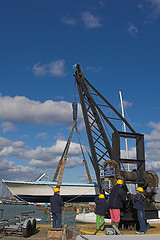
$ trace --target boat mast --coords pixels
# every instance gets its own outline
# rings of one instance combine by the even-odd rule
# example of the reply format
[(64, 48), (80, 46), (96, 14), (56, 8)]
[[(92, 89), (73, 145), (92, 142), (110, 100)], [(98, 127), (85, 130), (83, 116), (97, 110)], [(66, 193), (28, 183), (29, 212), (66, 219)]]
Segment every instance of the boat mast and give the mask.
[[(119, 91), (121, 105), (121, 109), (123, 118), (125, 118), (124, 113), (124, 107), (123, 103), (122, 94), (120, 90)], [(129, 159), (128, 143), (127, 138), (126, 137), (125, 139), (125, 143), (126, 149), (127, 159)], [(126, 132), (126, 125), (124, 121), (123, 122), (123, 126), (125, 134)], [(128, 171), (130, 171), (130, 166), (128, 162)]]
[[(124, 106), (122, 96), (121, 90), (119, 90), (120, 99), (121, 105), (121, 109), (123, 118), (125, 118), (124, 111)], [(128, 142), (127, 138), (125, 138), (125, 142), (126, 152), (126, 159), (129, 159)], [(123, 126), (125, 134), (126, 132), (126, 125), (124, 121), (123, 122)], [(128, 169), (127, 169), (130, 173), (130, 164), (128, 163), (127, 165)], [(131, 184), (129, 184), (129, 188), (130, 192), (132, 192), (132, 188)]]

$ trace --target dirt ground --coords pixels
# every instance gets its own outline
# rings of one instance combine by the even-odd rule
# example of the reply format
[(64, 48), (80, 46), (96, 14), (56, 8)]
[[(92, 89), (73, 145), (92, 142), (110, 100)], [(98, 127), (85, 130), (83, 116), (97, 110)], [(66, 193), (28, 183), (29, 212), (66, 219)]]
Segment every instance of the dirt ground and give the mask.
[[(57, 238), (47, 238), (48, 236), (48, 231), (53, 228), (51, 228), (51, 225), (37, 225), (36, 233), (33, 235), (27, 238), (24, 238), (22, 234), (23, 233), (12, 232), (8, 231), (7, 230), (6, 235), (4, 233), (0, 233), (0, 240), (19, 240), (23, 239), (34, 240), (44, 240), (55, 239), (59, 239)], [(96, 230), (96, 226), (94, 225), (79, 225), (78, 228), (75, 229), (79, 231), (81, 230), (81, 234), (93, 234)], [(152, 224), (148, 230), (147, 233), (148, 234), (160, 235), (160, 224)], [(136, 234), (136, 230), (122, 230), (121, 232), (125, 235), (132, 235)], [(104, 234), (106, 233), (101, 231), (97, 234)]]

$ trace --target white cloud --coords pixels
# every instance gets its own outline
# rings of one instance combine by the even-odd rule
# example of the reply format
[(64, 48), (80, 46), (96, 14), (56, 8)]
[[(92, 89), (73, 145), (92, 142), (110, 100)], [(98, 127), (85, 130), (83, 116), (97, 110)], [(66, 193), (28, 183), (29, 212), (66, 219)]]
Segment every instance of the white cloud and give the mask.
[[(61, 157), (67, 142), (68, 141), (58, 140), (57, 139), (56, 143), (49, 147), (45, 147), (39, 146), (34, 149), (30, 150), (26, 149), (23, 142), (19, 141), (13, 142), (6, 138), (4, 138), (0, 137), (0, 162), (2, 163), (4, 157), (9, 157), (14, 156), (17, 158), (25, 160), (30, 160), (29, 164), (33, 166), (40, 167), (46, 166), (45, 167), (45, 168), (54, 167), (56, 167)], [(71, 160), (69, 164), (66, 166), (71, 167), (75, 166), (80, 163), (79, 158), (80, 160), (79, 155), (82, 155), (80, 147), (80, 145), (76, 143), (72, 142), (71, 141), (70, 147), (68, 152), (68, 156)]]
[(10, 161), (10, 162), (6, 159), (0, 159), (0, 171), (1, 173), (12, 168), (14, 165), (14, 163)]
[(153, 19), (157, 19), (159, 17), (160, 13), (160, 0), (148, 0), (150, 1), (152, 6), (151, 11), (151, 13), (150, 14)]
[(147, 170), (152, 170), (150, 169), (157, 171), (155, 172), (160, 172), (160, 161), (153, 161), (151, 162), (147, 162), (146, 166), (147, 168)]
[(0, 157), (2, 157), (10, 155), (16, 152), (15, 148), (14, 148), (11, 146), (7, 147), (4, 147), (0, 152)]
[(35, 76), (41, 77), (43, 76), (56, 77), (60, 77), (65, 76), (65, 71), (64, 69), (65, 61), (64, 59), (60, 59), (60, 60), (50, 62), (49, 64), (42, 64), (38, 63), (34, 64), (32, 70)]
[(158, 140), (154, 141), (151, 141), (146, 143), (146, 159), (149, 160), (153, 161), (157, 160), (155, 161), (160, 161), (160, 141), (156, 141)]
[[(30, 166), (34, 166), (36, 168), (48, 169), (51, 168), (56, 168), (58, 163), (60, 159), (60, 155), (59, 157), (57, 157), (52, 160), (46, 162), (43, 160), (32, 159), (29, 163)], [(82, 159), (77, 157), (71, 157), (73, 158), (67, 157), (66, 164), (66, 168), (72, 168), (77, 166), (82, 165)]]
[(143, 10), (143, 4), (138, 4), (137, 7), (142, 10)]
[(131, 102), (123, 100), (124, 109), (125, 108), (127, 108), (132, 106), (134, 104)]
[(128, 31), (128, 32), (134, 36), (136, 36), (138, 33), (138, 28), (133, 24), (129, 24)]
[(102, 7), (106, 5), (107, 3), (107, 1), (105, 0), (99, 0), (99, 3)]
[(36, 136), (36, 138), (43, 138), (47, 136), (47, 133), (45, 132), (40, 132), (42, 133), (38, 133)]
[[(60, 159), (64, 150), (65, 146), (67, 142), (66, 141), (58, 140), (57, 140), (55, 144), (50, 147), (42, 148), (44, 147), (39, 146), (34, 149), (36, 150), (29, 150), (24, 152), (21, 151), (18, 157), (22, 159), (34, 159), (34, 162), (37, 158), (37, 160), (41, 160), (46, 162), (48, 161), (52, 161), (56, 163), (57, 165), (57, 155), (59, 160)], [(81, 154), (81, 152), (79, 144), (71, 142), (68, 154), (68, 156), (76, 156), (80, 154)]]
[[(128, 150), (128, 154), (130, 159), (136, 159), (136, 148), (135, 147), (131, 147), (131, 148), (132, 149)], [(126, 150), (121, 150), (121, 157), (125, 159), (126, 157), (127, 159), (127, 154)]]
[[(82, 173), (77, 176), (78, 178), (79, 180), (80, 178), (80, 182), (85, 183), (89, 182), (89, 180), (87, 174), (87, 173)], [(93, 182), (96, 182), (97, 181), (96, 178), (95, 174), (91, 174), (91, 178)], [(83, 171), (85, 172), (85, 170)]]
[[(0, 96), (0, 120), (14, 123), (31, 123), (38, 124), (53, 125), (64, 124), (68, 125), (68, 126), (72, 124), (72, 104), (68, 102), (63, 101), (57, 102), (51, 101), (53, 100), (48, 100), (42, 103), (38, 101), (31, 100), (23, 96), (10, 97), (8, 96), (4, 97)], [(78, 115), (79, 122), (82, 119), (81, 108), (79, 108)]]
[(26, 180), (26, 179), (30, 180), (32, 179), (40, 173), (40, 171), (27, 166), (16, 165), (14, 162), (10, 161), (6, 160), (8, 159), (2, 159), (4, 160), (0, 160), (0, 173), (1, 179), (12, 180)]
[(16, 141), (14, 142), (6, 138), (0, 137), (0, 174), (1, 178), (13, 180), (18, 178), (21, 179), (31, 179), (34, 177), (32, 176), (38, 175), (39, 171), (36, 170), (26, 166), (26, 167), (20, 165), (16, 165), (13, 161), (10, 161), (6, 158), (8, 157), (12, 157), (15, 159), (16, 156), (19, 155), (20, 152), (24, 151), (24, 143), (20, 141)]
[(69, 17), (64, 17), (66, 16), (62, 17), (62, 21), (64, 24), (71, 25), (75, 26), (76, 24), (76, 19)]
[(4, 147), (9, 146), (13, 144), (13, 142), (7, 138), (0, 137), (0, 149), (2, 149)]
[[(155, 171), (156, 172), (160, 172), (160, 123), (151, 122), (150, 121), (149, 126), (153, 128), (153, 129), (150, 134), (146, 134), (144, 135), (145, 141), (145, 151), (146, 167), (149, 171), (151, 169)], [(136, 158), (136, 150), (133, 146), (133, 148), (129, 150), (129, 158), (134, 159)], [(122, 150), (121, 153), (122, 158), (126, 158), (126, 151)]]
[(98, 66), (88, 66), (85, 68), (89, 71), (95, 72), (99, 72), (102, 71), (103, 67), (102, 66), (96, 67)]
[(100, 19), (91, 13), (89, 12), (83, 12), (82, 15), (82, 20), (87, 28), (98, 28), (102, 26), (101, 22), (100, 24)]
[(16, 141), (14, 142), (6, 138), (0, 137), (0, 158), (15, 154), (18, 152), (18, 153), (22, 151), (24, 147), (24, 143), (21, 141)]
[[(101, 21), (100, 23), (100, 18), (91, 13), (92, 12), (87, 11), (85, 13), (84, 11), (81, 15), (81, 19), (87, 28), (98, 28), (102, 26)], [(75, 18), (71, 17), (67, 17), (63, 16), (61, 20), (62, 20), (62, 23), (69, 25), (75, 26), (75, 24), (76, 26), (78, 22)], [(42, 75), (44, 71), (44, 70), (42, 67), (41, 71), (42, 69)]]
[(42, 160), (32, 159), (29, 163), (29, 165), (34, 167), (37, 168), (41, 168), (45, 169), (50, 168), (55, 168), (57, 166), (59, 159), (58, 157), (56, 158), (52, 161), (47, 161), (47, 164), (46, 162)]
[[(26, 149), (23, 142), (19, 141), (13, 142), (9, 139), (0, 137), (0, 174), (1, 178), (10, 179), (33, 179), (33, 175), (30, 173), (35, 173), (37, 176), (40, 170), (41, 169), (51, 169), (56, 168), (64, 150), (67, 141), (57, 140), (55, 144), (50, 147), (46, 147), (39, 146), (32, 150)], [(80, 147), (78, 143), (71, 142), (70, 148), (68, 154), (66, 165), (66, 168), (71, 168), (77, 166), (82, 165), (82, 155)], [(25, 165), (28, 159), (30, 167), (25, 166), (15, 164), (13, 161), (9, 161), (7, 158), (11, 158), (19, 160), (18, 159), (24, 160)], [(39, 169), (39, 170), (35, 170), (34, 168)]]
[(156, 171), (160, 171), (160, 123), (151, 122), (150, 121), (149, 126), (153, 128), (150, 135), (149, 134), (145, 134), (146, 148), (146, 154), (147, 164), (147, 168), (152, 167), (150, 168)]
[[(12, 156), (13, 153), (15, 153), (18, 158), (23, 159), (30, 159), (34, 158), (43, 159), (46, 161), (47, 159), (51, 160), (53, 156), (61, 155), (62, 152), (66, 143), (66, 141), (57, 140), (55, 145), (53, 145), (50, 147), (44, 148), (40, 146), (36, 147), (35, 150), (29, 150), (25, 149), (24, 143), (21, 141), (16, 141), (14, 142), (10, 140), (7, 138), (0, 137), (0, 155), (1, 159), (5, 156)], [(79, 151), (77, 147), (78, 146), (76, 143), (72, 143), (74, 144), (71, 144), (70, 154), (73, 155), (79, 153)]]
[[(31, 159), (30, 163), (28, 164), (37, 168), (46, 168), (46, 169), (51, 167), (53, 168), (57, 167), (57, 165), (59, 161), (60, 160), (66, 144), (67, 143), (66, 141), (58, 140), (57, 140), (55, 144), (50, 147), (43, 148), (40, 146), (38, 147), (34, 150), (23, 152), (19, 155), (20, 158), (27, 159)], [(72, 167), (83, 164), (82, 163), (82, 159), (78, 156), (81, 155), (81, 150), (79, 144), (71, 142), (71, 143), (68, 154), (67, 159), (66, 167)]]
[(149, 126), (156, 129), (152, 130), (151, 134), (150, 135), (146, 134), (145, 135), (145, 140), (150, 141), (160, 141), (160, 123), (157, 123), (151, 122), (150, 121)]
[(4, 133), (15, 130), (16, 128), (14, 124), (10, 122), (4, 122), (1, 124), (2, 130), (3, 128), (3, 133)]
[(139, 4), (138, 5), (137, 7), (141, 10), (143, 14), (145, 13), (147, 17), (147, 22), (148, 20), (150, 21), (157, 20), (160, 15), (160, 0), (147, 0), (149, 1), (144, 1)]

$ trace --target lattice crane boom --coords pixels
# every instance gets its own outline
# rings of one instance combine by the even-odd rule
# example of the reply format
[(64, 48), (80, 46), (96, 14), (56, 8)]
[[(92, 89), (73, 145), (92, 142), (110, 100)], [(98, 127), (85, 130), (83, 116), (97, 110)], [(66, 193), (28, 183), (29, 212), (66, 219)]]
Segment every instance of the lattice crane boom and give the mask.
[[(73, 74), (75, 78), (77, 85), (80, 100), (89, 143), (92, 157), (92, 164), (95, 171), (96, 176), (98, 185), (101, 193), (102, 191), (102, 182), (100, 179), (100, 170), (107, 166), (108, 163), (113, 164), (116, 169), (115, 177), (119, 177), (123, 178), (125, 182), (136, 184), (142, 186), (143, 186), (146, 190), (148, 186), (152, 185), (152, 188), (149, 194), (148, 194), (152, 200), (155, 194), (155, 190), (158, 186), (158, 177), (156, 173), (151, 173), (151, 171), (145, 171), (145, 163), (144, 140), (144, 135), (136, 132), (133, 128), (121, 114), (99, 93), (85, 77), (82, 72), (79, 64), (74, 65), (74, 69)], [(134, 159), (128, 159), (122, 158), (121, 153), (121, 138), (129, 138), (135, 140), (136, 155)], [(124, 163), (128, 163), (133, 164), (138, 167), (132, 171), (126, 172), (122, 167)], [(127, 130), (122, 133), (122, 126), (124, 122)], [(152, 183), (151, 185), (148, 179), (152, 179)]]

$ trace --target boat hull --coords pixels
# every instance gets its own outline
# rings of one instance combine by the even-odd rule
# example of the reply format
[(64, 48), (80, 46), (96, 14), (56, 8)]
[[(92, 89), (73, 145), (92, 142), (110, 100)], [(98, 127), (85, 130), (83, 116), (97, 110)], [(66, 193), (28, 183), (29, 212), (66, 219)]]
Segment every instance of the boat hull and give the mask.
[[(15, 181), (12, 181), (2, 180), (2, 181), (7, 187), (14, 196), (20, 200), (24, 200), (28, 202), (49, 202), (50, 198), (53, 194), (53, 191), (56, 186), (57, 182), (45, 182), (41, 181), (37, 182)], [(65, 202), (93, 202), (95, 197), (99, 194), (99, 190), (97, 184), (93, 183), (89, 184), (69, 183), (62, 183), (60, 189), (60, 194)]]
[[(76, 215), (75, 222), (78, 223), (86, 223), (95, 224), (96, 222), (96, 214), (93, 212), (89, 212), (91, 213), (80, 213)], [(152, 223), (159, 224), (160, 224), (160, 218), (156, 218), (158, 219), (147, 219), (147, 223), (152, 224)], [(110, 218), (106, 218), (104, 219), (106, 224), (111, 224), (111, 220)]]

